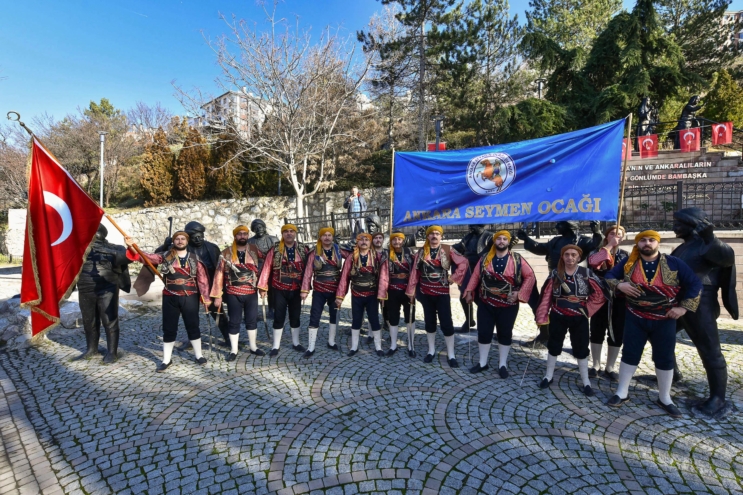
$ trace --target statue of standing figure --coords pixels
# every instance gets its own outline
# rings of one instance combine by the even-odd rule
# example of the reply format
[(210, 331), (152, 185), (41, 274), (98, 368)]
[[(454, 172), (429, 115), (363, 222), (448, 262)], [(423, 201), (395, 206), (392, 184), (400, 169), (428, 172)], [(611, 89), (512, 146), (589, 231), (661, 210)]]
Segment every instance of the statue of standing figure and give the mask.
[(687, 313), (677, 320), (677, 331), (685, 330), (696, 347), (707, 374), (710, 392), (710, 397), (698, 407), (705, 415), (714, 416), (726, 406), (725, 398), (728, 378), (726, 362), (721, 350), (717, 321), (720, 314), (718, 292), (721, 288), (723, 304), (733, 319), (738, 319), (738, 305), (736, 291), (735, 253), (731, 247), (716, 237), (714, 233), (714, 225), (709, 221), (705, 212), (699, 208), (693, 207), (679, 210), (673, 214), (674, 220), (673, 229), (677, 237), (685, 241), (670, 254), (681, 259), (692, 269), (702, 282), (703, 286), (697, 311)]
[(678, 121), (678, 124), (675, 129), (674, 146), (675, 149), (681, 149), (681, 131), (699, 126), (699, 122), (696, 118), (696, 112), (700, 110), (704, 105), (699, 103), (700, 98), (699, 95), (694, 95), (684, 107)]
[(639, 122), (637, 128), (637, 136), (645, 136), (655, 134), (655, 129), (658, 122), (658, 111), (657, 107), (653, 105), (648, 97), (644, 97), (638, 110)]

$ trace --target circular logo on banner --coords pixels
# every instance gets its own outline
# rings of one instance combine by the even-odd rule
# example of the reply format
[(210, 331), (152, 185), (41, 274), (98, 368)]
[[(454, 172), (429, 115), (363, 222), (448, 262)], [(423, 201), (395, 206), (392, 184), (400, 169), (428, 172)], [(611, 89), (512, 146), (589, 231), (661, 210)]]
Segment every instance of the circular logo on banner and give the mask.
[(466, 175), (467, 183), (471, 190), (477, 194), (482, 195), (494, 195), (503, 192), (515, 180), (516, 174), (516, 170), (514, 161), (508, 154), (500, 152), (494, 152), (481, 155), (474, 158), (469, 162)]

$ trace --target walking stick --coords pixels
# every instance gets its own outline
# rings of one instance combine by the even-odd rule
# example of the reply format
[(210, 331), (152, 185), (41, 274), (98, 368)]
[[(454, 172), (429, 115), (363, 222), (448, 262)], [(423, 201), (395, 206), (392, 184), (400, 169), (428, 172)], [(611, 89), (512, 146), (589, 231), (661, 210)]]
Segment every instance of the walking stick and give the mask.
[[(471, 354), (471, 341), (469, 333), (471, 333), (469, 331), (471, 327), (469, 327), (468, 330), (468, 357), (470, 365), (472, 365)], [(472, 302), (468, 302), (468, 317), (467, 319), (468, 323), (472, 323)]]
[(416, 306), (414, 301), (410, 301), (410, 311), (411, 327), (408, 331), (408, 356), (412, 358), (416, 357), (414, 348), (415, 328), (415, 310)]
[(337, 339), (336, 342), (339, 352), (340, 355), (343, 356), (342, 349), (341, 350), (340, 335), (341, 335), (339, 327), (340, 315), (341, 308), (337, 307), (336, 328), (336, 335)]
[(263, 315), (264, 329), (265, 333), (270, 345), (272, 345), (272, 336), (269, 335), (268, 329), (266, 312), (265, 303), (265, 297), (261, 298), (262, 311)]
[[(211, 358), (212, 347), (213, 341), (213, 327), (212, 327), (210, 319), (211, 319), (210, 313), (208, 309), (208, 304), (204, 303), (206, 318), (209, 330), (210, 344), (210, 360)], [(220, 357), (220, 361), (221, 359), (221, 355), (219, 355)]]
[(536, 338), (533, 343), (532, 352), (532, 353), (529, 353), (529, 356), (526, 367), (520, 383), (519, 387), (521, 387), (522, 386), (525, 375), (528, 369), (528, 365), (529, 365), (533, 352), (535, 348), (536, 342)]

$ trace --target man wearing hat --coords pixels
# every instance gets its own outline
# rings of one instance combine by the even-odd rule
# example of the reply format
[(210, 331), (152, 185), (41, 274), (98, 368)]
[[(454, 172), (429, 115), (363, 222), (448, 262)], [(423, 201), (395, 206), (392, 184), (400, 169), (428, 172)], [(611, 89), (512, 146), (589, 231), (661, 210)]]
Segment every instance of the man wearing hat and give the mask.
[(296, 242), (297, 227), (292, 224), (285, 224), (281, 229), (282, 239), (272, 248), (268, 251), (263, 268), (260, 275), (258, 286), (261, 297), (265, 297), (270, 286), (274, 289), (275, 316), (273, 322), (273, 347), (269, 354), (275, 357), (278, 353), (286, 317), (288, 309), (294, 351), (301, 352), (306, 351), (304, 347), (300, 345), (299, 337), (301, 324), (300, 319), (302, 306), (301, 291), (302, 279), (309, 250), (305, 244)]
[[(262, 271), (266, 256), (269, 250), (273, 248), (279, 241), (277, 237), (267, 234), (267, 230), (265, 222), (260, 219), (255, 219), (251, 222), (250, 229), (254, 235), (248, 239), (248, 244), (255, 245), (258, 250), (258, 274)], [(269, 286), (267, 297), (267, 302), (269, 310), (268, 318), (274, 318), (274, 293), (273, 288)]]
[[(450, 286), (453, 283), (461, 284), (468, 268), (467, 259), (448, 246), (442, 244), (443, 228), (439, 226), (430, 226), (426, 231), (426, 240), (422, 249), (417, 252), (413, 262), (406, 294), (412, 303), (417, 298), (421, 302), (424, 312), (424, 319), (428, 342), (428, 353), (424, 359), (425, 363), (431, 363), (435, 355), (435, 340), (437, 325), (437, 316), (447, 346), (448, 364), (453, 368), (458, 367), (454, 349), (454, 329), (451, 311)], [(456, 265), (456, 270), (450, 277), (448, 273), (452, 263)]]
[[(608, 332), (608, 348), (606, 365), (604, 371), (604, 376), (615, 382), (618, 380), (618, 374), (614, 368), (623, 340), (625, 316), (625, 303), (623, 295), (619, 293), (609, 302), (601, 307), (592, 317), (590, 323), (590, 333), (592, 366), (589, 370), (589, 377), (596, 377), (600, 369), (601, 356), (604, 338)], [(625, 228), (614, 225), (607, 228), (601, 248), (594, 250), (588, 257), (588, 265), (600, 279), (604, 278), (607, 272), (617, 263), (625, 259), (629, 256), (628, 252), (618, 247), (625, 236)]]
[(635, 244), (629, 257), (615, 265), (606, 275), (606, 282), (612, 290), (622, 292), (626, 297), (626, 316), (623, 349), (619, 372), (619, 381), (615, 395), (606, 403), (610, 406), (619, 407), (629, 399), (628, 392), (630, 381), (639, 364), (646, 343), (650, 340), (658, 385), (659, 396), (657, 404), (672, 417), (681, 417), (681, 413), (670, 397), (675, 359), (676, 331), (677, 320), (689, 311), (695, 312), (699, 304), (703, 284), (688, 265), (678, 258), (659, 253), (660, 235), (657, 231), (648, 230), (635, 235)]
[(488, 356), (493, 336), (493, 330), (497, 330), (499, 357), (499, 376), (504, 379), (508, 377), (507, 359), (512, 340), (512, 333), (519, 309), (519, 302), (527, 303), (536, 282), (534, 273), (528, 262), (518, 254), (510, 251), (511, 235), (507, 230), (500, 230), (493, 235), (493, 242), (489, 252), (482, 256), (477, 264), (464, 293), (465, 302), (470, 303), (474, 300), (475, 291), (479, 291), (479, 303), (477, 311), (478, 328), (478, 341), (480, 362), (469, 370), (474, 374), (488, 369)]
[(336, 294), (336, 306), (340, 308), (350, 286), (352, 295), (352, 342), (347, 356), (354, 356), (358, 351), (360, 332), (363, 321), (364, 312), (366, 312), (371, 328), (377, 355), (384, 356), (381, 345), (381, 326), (379, 322), (379, 302), (386, 298), (388, 279), (387, 261), (382, 254), (375, 250), (372, 245), (372, 235), (365, 233), (359, 233), (356, 238), (356, 245), (352, 253), (344, 264)]
[(407, 329), (408, 357), (415, 357), (414, 342), (415, 330), (413, 320), (415, 305), (411, 304), (405, 293), (408, 285), (410, 273), (413, 263), (413, 254), (410, 248), (405, 246), (406, 235), (401, 232), (392, 232), (389, 240), (390, 246), (387, 264), (389, 277), (386, 306), (388, 310), (391, 343), (386, 355), (391, 357), (397, 350), (397, 341), (400, 319), (400, 310), (402, 306), (404, 319)]
[[(171, 247), (167, 253), (153, 254), (143, 253), (153, 265), (160, 265), (160, 271), (165, 280), (162, 299), (163, 360), (156, 370), (163, 373), (171, 364), (172, 353), (177, 335), (178, 321), (182, 317), (197, 363), (201, 365), (206, 364), (206, 358), (202, 357), (199, 323), (199, 301), (207, 308), (211, 301), (209, 297), (209, 281), (206, 267), (197, 254), (188, 251), (189, 236), (184, 230), (173, 233)], [(125, 237), (125, 242), (128, 247), (127, 256), (130, 260), (142, 262), (141, 258), (132, 247), (134, 243), (132, 237)]]
[(258, 251), (256, 245), (248, 245), (249, 229), (244, 225), (239, 225), (233, 231), (233, 244), (221, 252), (217, 266), (211, 292), (216, 307), (220, 309), (223, 298), (226, 303), (229, 316), (229, 324), (228, 328), (231, 351), (226, 360), (230, 362), (235, 360), (237, 356), (240, 328), (240, 323), (244, 321), (249, 341), (250, 353), (259, 356), (266, 354), (256, 346), (258, 305), (257, 287), (258, 271)]
[(307, 359), (313, 355), (321, 316), (326, 304), (329, 310), (329, 320), (328, 349), (339, 350), (335, 340), (336, 338), (337, 307), (335, 303), (336, 292), (338, 287), (344, 257), (339, 246), (334, 241), (335, 230), (331, 227), (325, 227), (320, 229), (316, 246), (309, 254), (304, 273), (301, 290), (301, 298), (304, 302), (312, 286), (312, 301), (308, 331), (308, 348), (304, 355)]
[(538, 386), (543, 389), (549, 388), (552, 381), (557, 358), (561, 354), (565, 337), (569, 332), (573, 356), (577, 359), (583, 385), (580, 389), (588, 396), (594, 396), (588, 373), (589, 337), (589, 318), (605, 303), (605, 297), (600, 280), (588, 268), (577, 266), (583, 254), (581, 248), (575, 245), (563, 246), (557, 268), (553, 270), (543, 286), (540, 302), (536, 312), (536, 321), (537, 325), (551, 324), (548, 342), (547, 370), (544, 378)]

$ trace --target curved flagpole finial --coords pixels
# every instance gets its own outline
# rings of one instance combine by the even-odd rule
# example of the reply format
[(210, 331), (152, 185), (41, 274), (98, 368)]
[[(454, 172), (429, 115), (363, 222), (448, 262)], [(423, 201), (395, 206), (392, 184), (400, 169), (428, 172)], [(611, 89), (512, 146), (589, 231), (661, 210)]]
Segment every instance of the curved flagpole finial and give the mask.
[[(25, 124), (25, 123), (20, 120), (21, 116), (19, 112), (13, 111), (9, 111), (6, 115), (8, 120), (10, 120), (14, 122), (18, 122), (21, 127), (30, 135), (33, 137), (35, 135), (31, 131)], [(15, 115), (15, 118), (12, 117), (12, 115)]]

